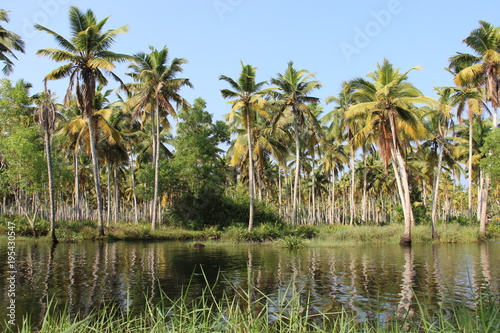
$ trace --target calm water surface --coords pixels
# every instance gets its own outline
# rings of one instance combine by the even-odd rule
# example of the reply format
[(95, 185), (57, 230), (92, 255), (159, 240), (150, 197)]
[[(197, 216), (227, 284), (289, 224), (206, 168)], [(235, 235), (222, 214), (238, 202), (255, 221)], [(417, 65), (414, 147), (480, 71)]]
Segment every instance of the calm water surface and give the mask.
[[(53, 248), (48, 244), (17, 241), (16, 247), (16, 318), (19, 322), (24, 314), (31, 314), (34, 323), (40, 320), (45, 312), (48, 300), (52, 299), (59, 304), (65, 304), (70, 313), (85, 315), (103, 303), (113, 303), (123, 309), (134, 311), (142, 309), (146, 302), (153, 304), (159, 300), (161, 292), (174, 299), (184, 294), (191, 298), (199, 296), (207, 284), (214, 285), (216, 297), (234, 294), (234, 290), (240, 288), (247, 290), (249, 282), (274, 300), (282, 299), (292, 289), (299, 290), (305, 299), (314, 300), (313, 311), (336, 311), (343, 308), (354, 313), (361, 320), (386, 314), (409, 313), (416, 310), (415, 299), (432, 307), (458, 301), (474, 306), (474, 300), (478, 291), (488, 288), (497, 294), (500, 281), (500, 242), (480, 244), (463, 244), (415, 245), (410, 249), (392, 245), (368, 245), (353, 247), (313, 247), (292, 251), (268, 244), (250, 245), (242, 244), (232, 245), (208, 244), (205, 248), (195, 249), (192, 243), (171, 242), (139, 243), (122, 242), (108, 243), (93, 242), (73, 244), (60, 244)], [(8, 289), (7, 243), (3, 239), (0, 248), (0, 329), (7, 317)]]

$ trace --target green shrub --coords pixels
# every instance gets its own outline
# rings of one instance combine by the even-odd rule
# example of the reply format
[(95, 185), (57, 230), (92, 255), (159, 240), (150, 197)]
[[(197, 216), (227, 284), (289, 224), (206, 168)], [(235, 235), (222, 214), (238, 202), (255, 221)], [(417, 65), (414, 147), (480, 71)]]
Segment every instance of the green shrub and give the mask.
[(300, 237), (295, 235), (290, 235), (282, 238), (278, 240), (279, 245), (286, 248), (291, 249), (296, 249), (303, 248), (304, 246), (304, 242), (303, 238)]

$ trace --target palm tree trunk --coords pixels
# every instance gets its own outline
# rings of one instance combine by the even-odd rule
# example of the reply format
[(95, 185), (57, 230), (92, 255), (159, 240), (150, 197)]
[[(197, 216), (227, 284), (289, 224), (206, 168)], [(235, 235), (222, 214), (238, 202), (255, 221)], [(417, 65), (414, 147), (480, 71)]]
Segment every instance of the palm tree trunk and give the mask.
[(134, 223), (138, 224), (138, 216), (137, 197), (136, 193), (135, 174), (135, 167), (133, 166), (131, 167), (132, 185), (133, 196), (134, 214)]
[(437, 167), (436, 174), (434, 181), (433, 192), (432, 206), (431, 215), (432, 237), (435, 241), (438, 237), (436, 227), (436, 220), (438, 192), (440, 179), (440, 175), (442, 166), (442, 162), (444, 146), (444, 142), (440, 142), (439, 147), (438, 163)]
[(152, 206), (151, 227), (152, 231), (156, 229), (158, 208), (159, 181), (159, 160), (160, 150), (159, 152), (160, 144), (160, 135), (159, 112), (159, 107), (157, 102), (155, 105), (155, 114), (154, 118), (156, 131), (154, 139), (155, 152), (154, 159), (154, 169), (155, 167), (154, 176), (154, 189)]
[(354, 223), (355, 207), (354, 197), (355, 181), (355, 165), (354, 167), (355, 161), (355, 154), (354, 149), (355, 148), (351, 147), (351, 184), (349, 197), (350, 217), (350, 223), (351, 227)]
[(254, 173), (253, 154), (252, 139), (251, 135), (250, 120), (250, 110), (247, 109), (246, 116), (247, 125), (246, 127), (247, 133), (248, 151), (249, 171), (248, 169), (249, 181), (249, 200), (250, 202), (249, 207), (249, 211), (248, 232), (252, 231), (253, 227), (254, 209), (254, 192), (255, 188), (254, 183)]
[(111, 171), (109, 162), (108, 160), (106, 170), (107, 168), (107, 224), (108, 228), (110, 226), (111, 214)]
[(363, 149), (362, 157), (363, 159), (363, 179), (362, 200), (362, 220), (365, 224), (367, 221), (367, 216), (368, 212), (367, 203), (367, 175), (366, 160), (366, 156), (365, 149)]
[(335, 223), (335, 184), (336, 180), (335, 171), (334, 169), (333, 174), (332, 186), (331, 191), (332, 191), (331, 200), (331, 222), (332, 224)]
[(410, 196), (410, 192), (409, 187), (408, 178), (405, 165), (404, 160), (398, 148), (397, 147), (393, 150), (396, 158), (398, 170), (394, 170), (396, 174), (398, 174), (400, 178), (401, 187), (402, 191), (401, 201), (403, 208), (405, 220), (405, 228), (403, 236), (400, 242), (403, 245), (411, 245), (411, 229), (413, 222), (413, 214)]
[(114, 207), (113, 214), (113, 219), (115, 223), (118, 221), (118, 214), (119, 194), (119, 190), (117, 172), (117, 168), (116, 164), (113, 164), (113, 170), (114, 190), (114, 202), (113, 209)]
[(80, 220), (81, 216), (80, 200), (79, 181), (79, 165), (78, 152), (76, 147), (75, 146), (74, 159), (75, 177), (74, 181), (74, 185), (75, 189), (74, 188), (75, 204), (76, 220)]
[(298, 192), (298, 188), (300, 172), (300, 145), (299, 132), (297, 119), (295, 116), (294, 118), (295, 135), (296, 153), (295, 174), (293, 198), (292, 226), (293, 225), (297, 225), (297, 214)]
[(99, 230), (99, 236), (104, 236), (104, 221), (102, 211), (102, 199), (100, 178), (99, 169), (98, 159), (96, 145), (96, 133), (94, 121), (94, 116), (90, 115), (88, 118), (89, 126), (89, 130), (91, 154), (93, 165), (94, 181), (96, 197), (97, 205), (98, 226)]
[(486, 234), (487, 214), (487, 206), (489, 190), (490, 180), (490, 176), (485, 174), (484, 179), (484, 183), (482, 187), (481, 201), (477, 203), (481, 207), (480, 212), (479, 221), (480, 225), (480, 235), (482, 239), (485, 239)]
[(54, 194), (52, 166), (51, 145), (51, 139), (50, 130), (47, 128), (45, 128), (45, 147), (47, 163), (48, 180), (49, 194), (49, 210), (50, 232), (51, 237), (53, 244), (58, 242), (55, 231), (56, 226), (55, 225), (55, 211)]
[(278, 201), (279, 217), (281, 217), (283, 216), (282, 207), (282, 188), (281, 173), (281, 169), (279, 165), (278, 167)]
[(473, 216), (472, 213), (472, 173), (473, 139), (473, 116), (471, 111), (469, 109), (469, 147), (468, 174), (468, 211), (469, 223), (472, 223)]

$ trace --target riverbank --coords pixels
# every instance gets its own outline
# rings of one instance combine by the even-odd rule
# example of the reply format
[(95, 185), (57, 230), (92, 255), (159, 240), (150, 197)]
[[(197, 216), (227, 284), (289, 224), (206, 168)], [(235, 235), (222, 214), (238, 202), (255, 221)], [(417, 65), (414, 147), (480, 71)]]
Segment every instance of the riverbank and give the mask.
[[(309, 245), (320, 245), (329, 246), (337, 244), (342, 245), (354, 245), (362, 243), (398, 243), (403, 232), (403, 225), (371, 226), (363, 226), (327, 225), (313, 226), (307, 225), (291, 226), (286, 224), (268, 223), (258, 225), (250, 232), (243, 226), (233, 226), (220, 230), (215, 227), (211, 227), (200, 230), (191, 230), (172, 227), (160, 227), (153, 231), (148, 223), (133, 224), (129, 223), (114, 223), (105, 227), (105, 237), (98, 237), (97, 226), (94, 221), (85, 220), (81, 221), (62, 221), (57, 223), (56, 235), (60, 242), (76, 242), (86, 240), (128, 241), (173, 241), (262, 242), (277, 241), (284, 247), (299, 247)], [(482, 239), (479, 234), (479, 227), (475, 225), (462, 225), (457, 222), (447, 224), (439, 224), (437, 228), (439, 239), (434, 241), (431, 236), (431, 230), (429, 225), (418, 225), (412, 228), (412, 240), (416, 243), (422, 242), (467, 243), (481, 241), (500, 240), (500, 225), (488, 224), (486, 239)], [(21, 216), (2, 217), (0, 219), (0, 235), (6, 235), (9, 228), (13, 226), (18, 240), (29, 239), (51, 240), (48, 238), (49, 226), (48, 221), (36, 220), (34, 230), (27, 219)]]

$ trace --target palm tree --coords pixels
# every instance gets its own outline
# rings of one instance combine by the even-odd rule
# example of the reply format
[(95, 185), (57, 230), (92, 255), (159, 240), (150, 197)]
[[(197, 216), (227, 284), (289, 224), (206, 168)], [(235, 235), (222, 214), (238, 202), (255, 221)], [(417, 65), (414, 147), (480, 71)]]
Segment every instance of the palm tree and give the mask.
[[(176, 118), (176, 109), (188, 110), (190, 104), (178, 93), (182, 87), (193, 87), (189, 79), (185, 78), (177, 78), (177, 74), (182, 73), (182, 65), (187, 63), (187, 60), (183, 58), (174, 58), (169, 65), (169, 51), (166, 46), (159, 50), (150, 46), (151, 53), (140, 52), (134, 55), (133, 62), (128, 66), (133, 72), (126, 74), (133, 78), (135, 82), (127, 85), (132, 94), (129, 102), (134, 105), (138, 113), (148, 112), (152, 120), (152, 130), (154, 134), (153, 148), (154, 178), (154, 189), (152, 205), (151, 226), (154, 231), (158, 222), (159, 169), (160, 153), (161, 123), (165, 129), (170, 127), (167, 117), (169, 115)], [(176, 103), (176, 108), (172, 105)]]
[(354, 88), (347, 81), (342, 82), (341, 90), (338, 96), (333, 96), (327, 97), (326, 102), (336, 104), (333, 110), (324, 117), (331, 117), (330, 115), (338, 114), (340, 121), (340, 127), (342, 131), (346, 131), (346, 135), (342, 134), (349, 142), (350, 154), (351, 178), (351, 182), (349, 198), (350, 216), (350, 225), (353, 225), (355, 216), (355, 206), (354, 195), (355, 185), (354, 187), (355, 179), (355, 151), (359, 143), (353, 141), (354, 135), (356, 131), (357, 123), (352, 121), (347, 121), (344, 116), (345, 112), (355, 103), (354, 94)]
[(432, 199), (431, 212), (432, 238), (437, 240), (438, 236), (436, 226), (438, 192), (440, 180), (443, 158), (445, 148), (446, 138), (451, 127), (453, 127), (452, 114), (454, 88), (446, 87), (436, 88), (439, 98), (438, 100), (439, 104), (435, 110), (431, 110), (432, 119), (434, 126), (433, 125), (434, 140), (437, 141), (438, 161), (435, 171)]
[(350, 83), (354, 88), (356, 98), (359, 102), (348, 109), (344, 116), (348, 119), (357, 119), (363, 122), (362, 127), (355, 135), (360, 136), (359, 140), (374, 134), (377, 138), (377, 143), (385, 168), (390, 160), (396, 177), (399, 196), (403, 210), (405, 223), (405, 229), (400, 244), (407, 245), (411, 244), (411, 227), (414, 220), (410, 192), (408, 176), (405, 160), (402, 153), (405, 149), (405, 137), (421, 138), (425, 130), (419, 118), (419, 111), (414, 104), (424, 104), (433, 105), (436, 101), (422, 95), (420, 91), (407, 81), (408, 74), (413, 68), (402, 74), (398, 69), (394, 69), (392, 64), (385, 58), (382, 64), (377, 64), (377, 70), (367, 75), (373, 82), (360, 78), (353, 79)]
[(264, 107), (266, 103), (264, 96), (269, 91), (261, 89), (267, 82), (256, 82), (256, 68), (248, 64), (244, 65), (241, 61), (242, 70), (237, 81), (222, 74), (219, 79), (228, 83), (233, 90), (227, 89), (221, 89), (222, 98), (231, 98), (232, 108), (228, 118), (230, 123), (237, 113), (238, 114), (245, 129), (247, 137), (248, 157), (249, 198), (250, 202), (249, 207), (249, 215), (248, 230), (251, 231), (253, 227), (255, 186), (255, 181), (252, 132), (256, 117), (255, 113), (258, 112), (262, 114), (266, 114)]
[(127, 55), (115, 53), (109, 50), (117, 34), (128, 32), (128, 26), (123, 26), (117, 29), (102, 31), (108, 17), (98, 22), (93, 12), (89, 9), (84, 13), (76, 7), (72, 6), (69, 11), (69, 20), (71, 32), (71, 38), (67, 39), (55, 32), (41, 25), (34, 25), (38, 30), (47, 32), (55, 38), (61, 49), (50, 48), (38, 50), (37, 55), (47, 57), (57, 62), (65, 62), (65, 64), (47, 74), (46, 80), (69, 78), (69, 84), (65, 100), (66, 105), (69, 101), (74, 88), (77, 98), (79, 108), (88, 123), (95, 189), (96, 194), (99, 231), (100, 236), (104, 236), (104, 227), (102, 211), (102, 203), (98, 159), (96, 145), (96, 120), (94, 116), (94, 99), (97, 83), (108, 84), (105, 74), (110, 76), (122, 84), (121, 80), (113, 73), (114, 62), (121, 62), (131, 58)]
[(475, 51), (478, 56), (464, 53), (459, 53), (450, 59), (450, 67), (461, 69), (456, 74), (454, 80), (457, 85), (462, 87), (472, 84), (477, 87), (484, 87), (485, 100), (490, 102), (493, 108), (493, 124), (495, 128), (498, 124), (497, 119), (497, 112), (500, 102), (500, 27), (496, 27), (484, 21), (480, 21), (480, 27), (472, 31), (468, 37), (464, 39), (464, 43)]
[(56, 116), (55, 107), (49, 92), (46, 87), (44, 94), (39, 98), (38, 115), (38, 119), (44, 133), (44, 141), (47, 164), (49, 199), (49, 211), (50, 233), (53, 244), (58, 242), (55, 231), (55, 213), (54, 190), (53, 181), (52, 148), (51, 141), (52, 143), (52, 135), (55, 125)]
[(457, 117), (460, 123), (463, 120), (462, 115), (467, 108), (469, 130), (468, 135), (469, 133), (468, 166), (468, 213), (469, 221), (472, 222), (472, 202), (473, 158), (472, 160), (473, 153), (472, 144), (473, 146), (474, 129), (473, 127), (474, 119), (482, 114), (483, 106), (482, 100), (483, 96), (481, 90), (473, 86), (470, 83), (463, 87), (455, 89), (455, 92), (453, 96), (453, 104), (457, 106)]
[(283, 74), (278, 73), (276, 78), (271, 78), (271, 83), (278, 88), (273, 93), (275, 99), (275, 103), (280, 109), (279, 117), (287, 113), (285, 112), (290, 112), (293, 119), (295, 139), (295, 174), (293, 200), (292, 225), (297, 224), (297, 214), (298, 190), (301, 160), (300, 131), (304, 129), (307, 118), (316, 129), (320, 128), (319, 123), (309, 107), (310, 104), (319, 104), (319, 98), (310, 96), (313, 91), (321, 87), (321, 83), (313, 79), (316, 75), (303, 69), (299, 71), (293, 67), (293, 62), (289, 62), (287, 68)]
[[(16, 51), (24, 53), (24, 42), (19, 35), (7, 30), (0, 25), (0, 59), (4, 64), (2, 71), (5, 75), (9, 75), (13, 70), (13, 61), (8, 57), (11, 57), (17, 60), (17, 58), (14, 52)], [(0, 9), (0, 21), (9, 22), (8, 12)]]

